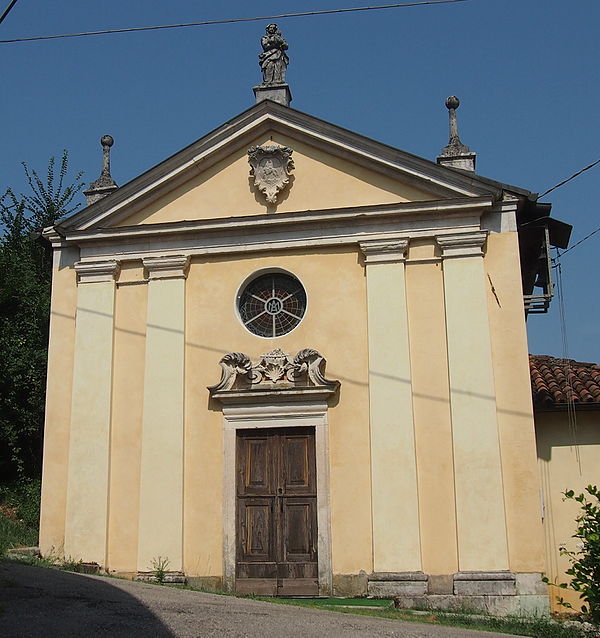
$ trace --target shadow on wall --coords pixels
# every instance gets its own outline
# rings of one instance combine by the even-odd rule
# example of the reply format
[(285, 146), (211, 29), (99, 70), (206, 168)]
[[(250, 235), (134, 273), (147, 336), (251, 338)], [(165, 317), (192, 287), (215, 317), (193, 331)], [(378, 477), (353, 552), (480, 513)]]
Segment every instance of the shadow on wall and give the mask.
[(117, 586), (118, 581), (113, 585), (105, 579), (92, 578), (48, 568), (35, 567), (2, 560), (0, 567), (0, 634), (4, 638), (40, 637), (49, 638), (63, 636), (71, 638), (101, 636), (107, 635), (113, 638), (129, 638), (133, 636), (151, 636), (155, 638), (175, 638), (175, 634), (140, 601)]
[[(572, 467), (561, 466), (562, 474), (567, 473), (572, 483), (565, 485), (564, 489), (576, 489), (577, 485), (585, 485), (581, 477), (581, 471), (595, 471), (600, 461), (600, 405), (594, 409), (577, 410), (574, 428), (569, 424), (569, 416), (566, 410), (548, 411), (535, 410), (536, 435), (538, 458), (550, 462), (552, 458), (553, 448), (569, 448), (573, 449)], [(575, 446), (588, 449), (584, 454), (587, 467), (580, 469), (576, 461)]]

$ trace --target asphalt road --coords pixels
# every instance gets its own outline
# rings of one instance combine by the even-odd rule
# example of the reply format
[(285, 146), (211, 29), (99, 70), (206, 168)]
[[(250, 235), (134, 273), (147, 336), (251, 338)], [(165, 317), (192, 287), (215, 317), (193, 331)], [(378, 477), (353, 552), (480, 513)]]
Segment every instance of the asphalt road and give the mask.
[(202, 637), (269, 638), (326, 636), (330, 638), (400, 637), (421, 638), (451, 638), (462, 636), (473, 638), (500, 638), (499, 634), (322, 611), (163, 587), (103, 577), (75, 574), (3, 561), (0, 565), (0, 637), (5, 638), (66, 638), (106, 636), (113, 638), (141, 636), (145, 638), (198, 638)]

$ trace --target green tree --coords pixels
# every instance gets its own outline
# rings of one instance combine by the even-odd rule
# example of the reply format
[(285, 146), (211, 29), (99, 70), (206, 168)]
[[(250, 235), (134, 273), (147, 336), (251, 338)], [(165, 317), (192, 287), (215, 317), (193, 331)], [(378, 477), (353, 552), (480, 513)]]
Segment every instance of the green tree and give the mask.
[(45, 180), (23, 163), (26, 178), (31, 189), (29, 193), (18, 195), (9, 187), (0, 198), (0, 372), (0, 482), (40, 477), (45, 395), (52, 264), (50, 248), (40, 239), (39, 230), (56, 222), (62, 217), (76, 210), (80, 205), (72, 202), (83, 186), (82, 173), (78, 173), (69, 185), (65, 184), (68, 173), (68, 152), (64, 150), (58, 169), (54, 157), (50, 158)]

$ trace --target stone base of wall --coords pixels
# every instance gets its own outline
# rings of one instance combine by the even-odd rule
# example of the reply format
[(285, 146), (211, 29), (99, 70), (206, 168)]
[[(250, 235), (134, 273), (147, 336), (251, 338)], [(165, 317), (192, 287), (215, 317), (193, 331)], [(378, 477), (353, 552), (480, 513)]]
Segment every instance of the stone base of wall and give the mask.
[(333, 595), (337, 597), (358, 597), (365, 596), (367, 592), (368, 576), (365, 571), (362, 571), (358, 574), (333, 574)]
[(187, 578), (187, 584), (194, 588), (209, 592), (220, 593), (224, 591), (223, 579), (219, 576), (215, 576), (195, 577), (191, 576)]
[(540, 573), (526, 573), (516, 574), (507, 571), (489, 572), (477, 572), (473, 571), (446, 575), (429, 575), (419, 572), (375, 573), (369, 575), (367, 583), (367, 596), (377, 598), (394, 598), (396, 607), (406, 609), (423, 609), (485, 613), (496, 615), (547, 616), (550, 610), (547, 586), (542, 582)]

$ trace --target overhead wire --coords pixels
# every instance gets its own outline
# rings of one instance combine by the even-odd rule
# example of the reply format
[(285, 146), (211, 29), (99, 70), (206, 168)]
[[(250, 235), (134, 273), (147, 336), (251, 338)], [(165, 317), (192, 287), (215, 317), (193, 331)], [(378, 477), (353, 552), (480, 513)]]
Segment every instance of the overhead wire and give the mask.
[(9, 13), (15, 5), (17, 1), (18, 0), (12, 0), (6, 8), (0, 17), (0, 25), (5, 19)]
[[(359, 7), (320, 10), (241, 18), (222, 19), (206, 21), (142, 27), (134, 27), (118, 29), (111, 29), (74, 33), (4, 39), (0, 40), (0, 44), (67, 38), (136, 32), (145, 31), (171, 29), (246, 22), (301, 17), (335, 14), (363, 11), (371, 11), (429, 5), (435, 5), (467, 2), (471, 0), (421, 0), (421, 1)], [(18, 0), (13, 0), (13, 4)]]
[(544, 192), (538, 196), (538, 199), (544, 196), (562, 186), (583, 173), (588, 170), (600, 163), (600, 158), (592, 163), (578, 171), (566, 179), (560, 182), (554, 186)]
[(557, 257), (561, 257), (565, 254), (572, 250), (600, 231), (600, 226), (593, 231), (571, 246), (557, 255)]
[(557, 275), (559, 310), (559, 318), (562, 346), (562, 353), (561, 364), (565, 380), (566, 389), (565, 393), (566, 397), (567, 415), (571, 441), (571, 445), (574, 449), (575, 453), (575, 457), (581, 474), (581, 463), (578, 439), (577, 414), (575, 403), (575, 393), (573, 385), (573, 373), (571, 367), (571, 361), (569, 357), (569, 350), (567, 332), (564, 294), (563, 290), (562, 267), (559, 261), (558, 263)]
[[(553, 191), (564, 185), (588, 170), (599, 164), (600, 164), (600, 159), (599, 159), (579, 170), (570, 176), (544, 192), (538, 196), (538, 200)], [(556, 268), (559, 264), (560, 257), (572, 250), (600, 231), (600, 226), (573, 245), (561, 252), (557, 250), (556, 262), (553, 267)]]
[[(562, 345), (562, 352), (561, 365), (565, 380), (565, 388), (567, 416), (571, 441), (571, 446), (574, 450), (576, 460), (581, 475), (581, 460), (578, 439), (577, 412), (575, 402), (575, 391), (573, 385), (573, 374), (569, 353), (568, 336), (566, 318), (564, 292), (561, 257), (581, 244), (600, 231), (599, 227), (562, 252), (556, 249), (556, 256), (551, 267), (557, 271), (557, 281), (559, 312), (559, 321)], [(540, 195), (540, 198), (555, 190), (600, 163), (600, 158), (557, 184)]]

